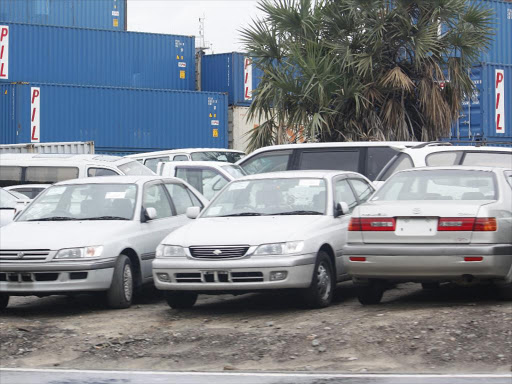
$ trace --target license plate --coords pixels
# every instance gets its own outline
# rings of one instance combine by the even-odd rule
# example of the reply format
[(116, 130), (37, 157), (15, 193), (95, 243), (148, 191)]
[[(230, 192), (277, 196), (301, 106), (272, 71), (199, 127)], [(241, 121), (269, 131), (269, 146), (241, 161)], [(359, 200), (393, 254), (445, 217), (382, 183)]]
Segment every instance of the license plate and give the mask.
[(437, 220), (433, 218), (398, 218), (395, 233), (398, 236), (434, 236), (437, 231)]

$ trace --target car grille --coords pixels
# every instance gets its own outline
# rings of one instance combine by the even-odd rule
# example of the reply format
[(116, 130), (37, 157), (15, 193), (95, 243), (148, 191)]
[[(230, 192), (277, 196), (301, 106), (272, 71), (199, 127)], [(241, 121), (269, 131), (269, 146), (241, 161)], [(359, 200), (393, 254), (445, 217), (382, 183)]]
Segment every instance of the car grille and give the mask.
[(40, 262), (45, 261), (50, 253), (50, 250), (23, 250), (0, 250), (0, 262)]
[(240, 246), (229, 246), (209, 247), (195, 246), (189, 248), (191, 254), (193, 258), (208, 259), (223, 259), (238, 258), (242, 257), (248, 252), (249, 246), (242, 245)]
[(240, 272), (218, 271), (203, 271), (205, 272), (189, 273), (179, 273), (175, 274), (176, 283), (206, 283), (204, 284), (213, 283), (242, 283), (263, 282), (264, 280), (263, 272)]

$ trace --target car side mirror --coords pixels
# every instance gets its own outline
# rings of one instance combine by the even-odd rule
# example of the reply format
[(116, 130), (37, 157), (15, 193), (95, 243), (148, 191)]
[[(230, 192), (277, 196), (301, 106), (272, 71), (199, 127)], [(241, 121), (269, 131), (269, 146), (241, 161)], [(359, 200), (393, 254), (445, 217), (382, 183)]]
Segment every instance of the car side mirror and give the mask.
[(335, 213), (334, 216), (337, 217), (349, 214), (350, 212), (350, 210), (348, 204), (345, 202), (338, 202), (335, 209)]
[(186, 211), (186, 214), (187, 218), (191, 219), (195, 219), (199, 216), (201, 209), (200, 211), (200, 207), (188, 207)]
[(156, 209), (152, 207), (149, 207), (144, 209), (144, 215), (145, 221), (149, 221), (153, 220), (157, 218), (157, 213)]

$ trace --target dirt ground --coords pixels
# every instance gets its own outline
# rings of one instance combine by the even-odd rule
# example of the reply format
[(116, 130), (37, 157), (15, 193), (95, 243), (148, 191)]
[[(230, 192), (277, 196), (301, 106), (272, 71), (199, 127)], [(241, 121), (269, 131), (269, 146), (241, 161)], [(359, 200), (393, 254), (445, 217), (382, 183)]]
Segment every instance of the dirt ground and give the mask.
[(333, 306), (320, 310), (304, 310), (293, 295), (272, 293), (237, 296), (201, 296), (195, 307), (189, 310), (172, 310), (153, 289), (146, 291), (129, 310), (107, 310), (95, 297), (83, 295), (72, 298), (57, 296), (39, 299), (35, 297), (12, 298), (8, 310), (0, 315), (0, 366), (32, 368), (52, 367), (90, 369), (213, 370), (322, 371), (361, 372), (465, 372), (503, 373), (512, 371), (512, 303), (496, 300), (493, 289), (479, 287), (465, 288), (446, 286), (434, 291), (423, 291), (418, 284), (405, 284), (386, 292), (382, 304), (375, 306), (361, 306), (355, 296), (355, 290), (350, 282), (338, 286)]

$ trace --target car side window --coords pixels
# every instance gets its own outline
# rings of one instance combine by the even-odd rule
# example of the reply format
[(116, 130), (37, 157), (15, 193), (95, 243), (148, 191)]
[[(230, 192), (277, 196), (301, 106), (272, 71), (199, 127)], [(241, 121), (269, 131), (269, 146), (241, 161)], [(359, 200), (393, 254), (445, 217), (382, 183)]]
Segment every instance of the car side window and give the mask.
[(366, 202), (373, 193), (374, 191), (373, 187), (368, 183), (362, 179), (350, 179), (350, 182), (355, 191), (357, 197), (360, 203), (362, 203)]
[(477, 166), (486, 166), (501, 167), (508, 168), (512, 166), (512, 153), (493, 153), (489, 151), (485, 152), (472, 152), (468, 151), (465, 155), (463, 160), (462, 165)]
[(176, 167), (176, 176), (184, 180), (191, 185), (197, 190), (206, 198), (209, 200), (221, 189), (229, 182), (215, 170), (203, 168), (190, 168)]
[(159, 219), (169, 217), (173, 215), (170, 203), (162, 184), (152, 184), (144, 188), (143, 203), (143, 208), (155, 208), (157, 215), (156, 219)]
[(426, 166), (446, 166), (457, 165), (460, 163), (460, 159), (462, 155), (462, 151), (445, 151), (441, 152), (433, 153), (426, 157)]
[(184, 185), (175, 183), (166, 183), (165, 186), (170, 195), (175, 207), (177, 215), (185, 214), (188, 207), (197, 206), (201, 207), (201, 205), (197, 205), (197, 203), (193, 201), (187, 189)]
[(173, 161), (189, 161), (188, 156), (184, 155), (175, 155), (173, 159)]
[(506, 179), (511, 187), (512, 189), (512, 171), (505, 171), (505, 173)]
[(334, 190), (335, 199), (335, 203), (343, 202), (347, 203), (352, 213), (353, 208), (357, 205), (357, 201), (351, 188), (346, 179), (342, 179), (344, 180), (339, 180), (335, 182)]
[(249, 174), (255, 174), (269, 172), (283, 171), (287, 170), (288, 163), (292, 152), (291, 150), (286, 150), (282, 151), (269, 151), (258, 154), (239, 165)]
[(354, 150), (339, 151), (333, 150), (322, 150), (304, 151), (301, 155), (299, 169), (304, 170), (317, 170), (321, 169), (334, 170), (342, 170), (358, 172), (359, 170), (359, 157), (360, 153), (358, 149)]
[(379, 173), (382, 169), (398, 152), (394, 149), (389, 147), (368, 147), (367, 157), (366, 172), (365, 176), (371, 180), (375, 180)]
[(89, 177), (109, 176), (115, 176), (119, 175), (118, 173), (110, 169), (104, 168), (96, 168), (90, 167), (92, 168), (88, 168), (87, 175)]
[(386, 165), (387, 169), (383, 170), (383, 174), (379, 174), (377, 178), (379, 181), (383, 181), (387, 180), (390, 176), (399, 171), (407, 169), (414, 168), (414, 164), (411, 158), (407, 153), (401, 153), (396, 156)]
[(151, 158), (146, 159), (144, 165), (156, 173), (158, 163), (161, 162), (167, 162), (169, 161), (169, 157), (167, 156), (163, 157)]

